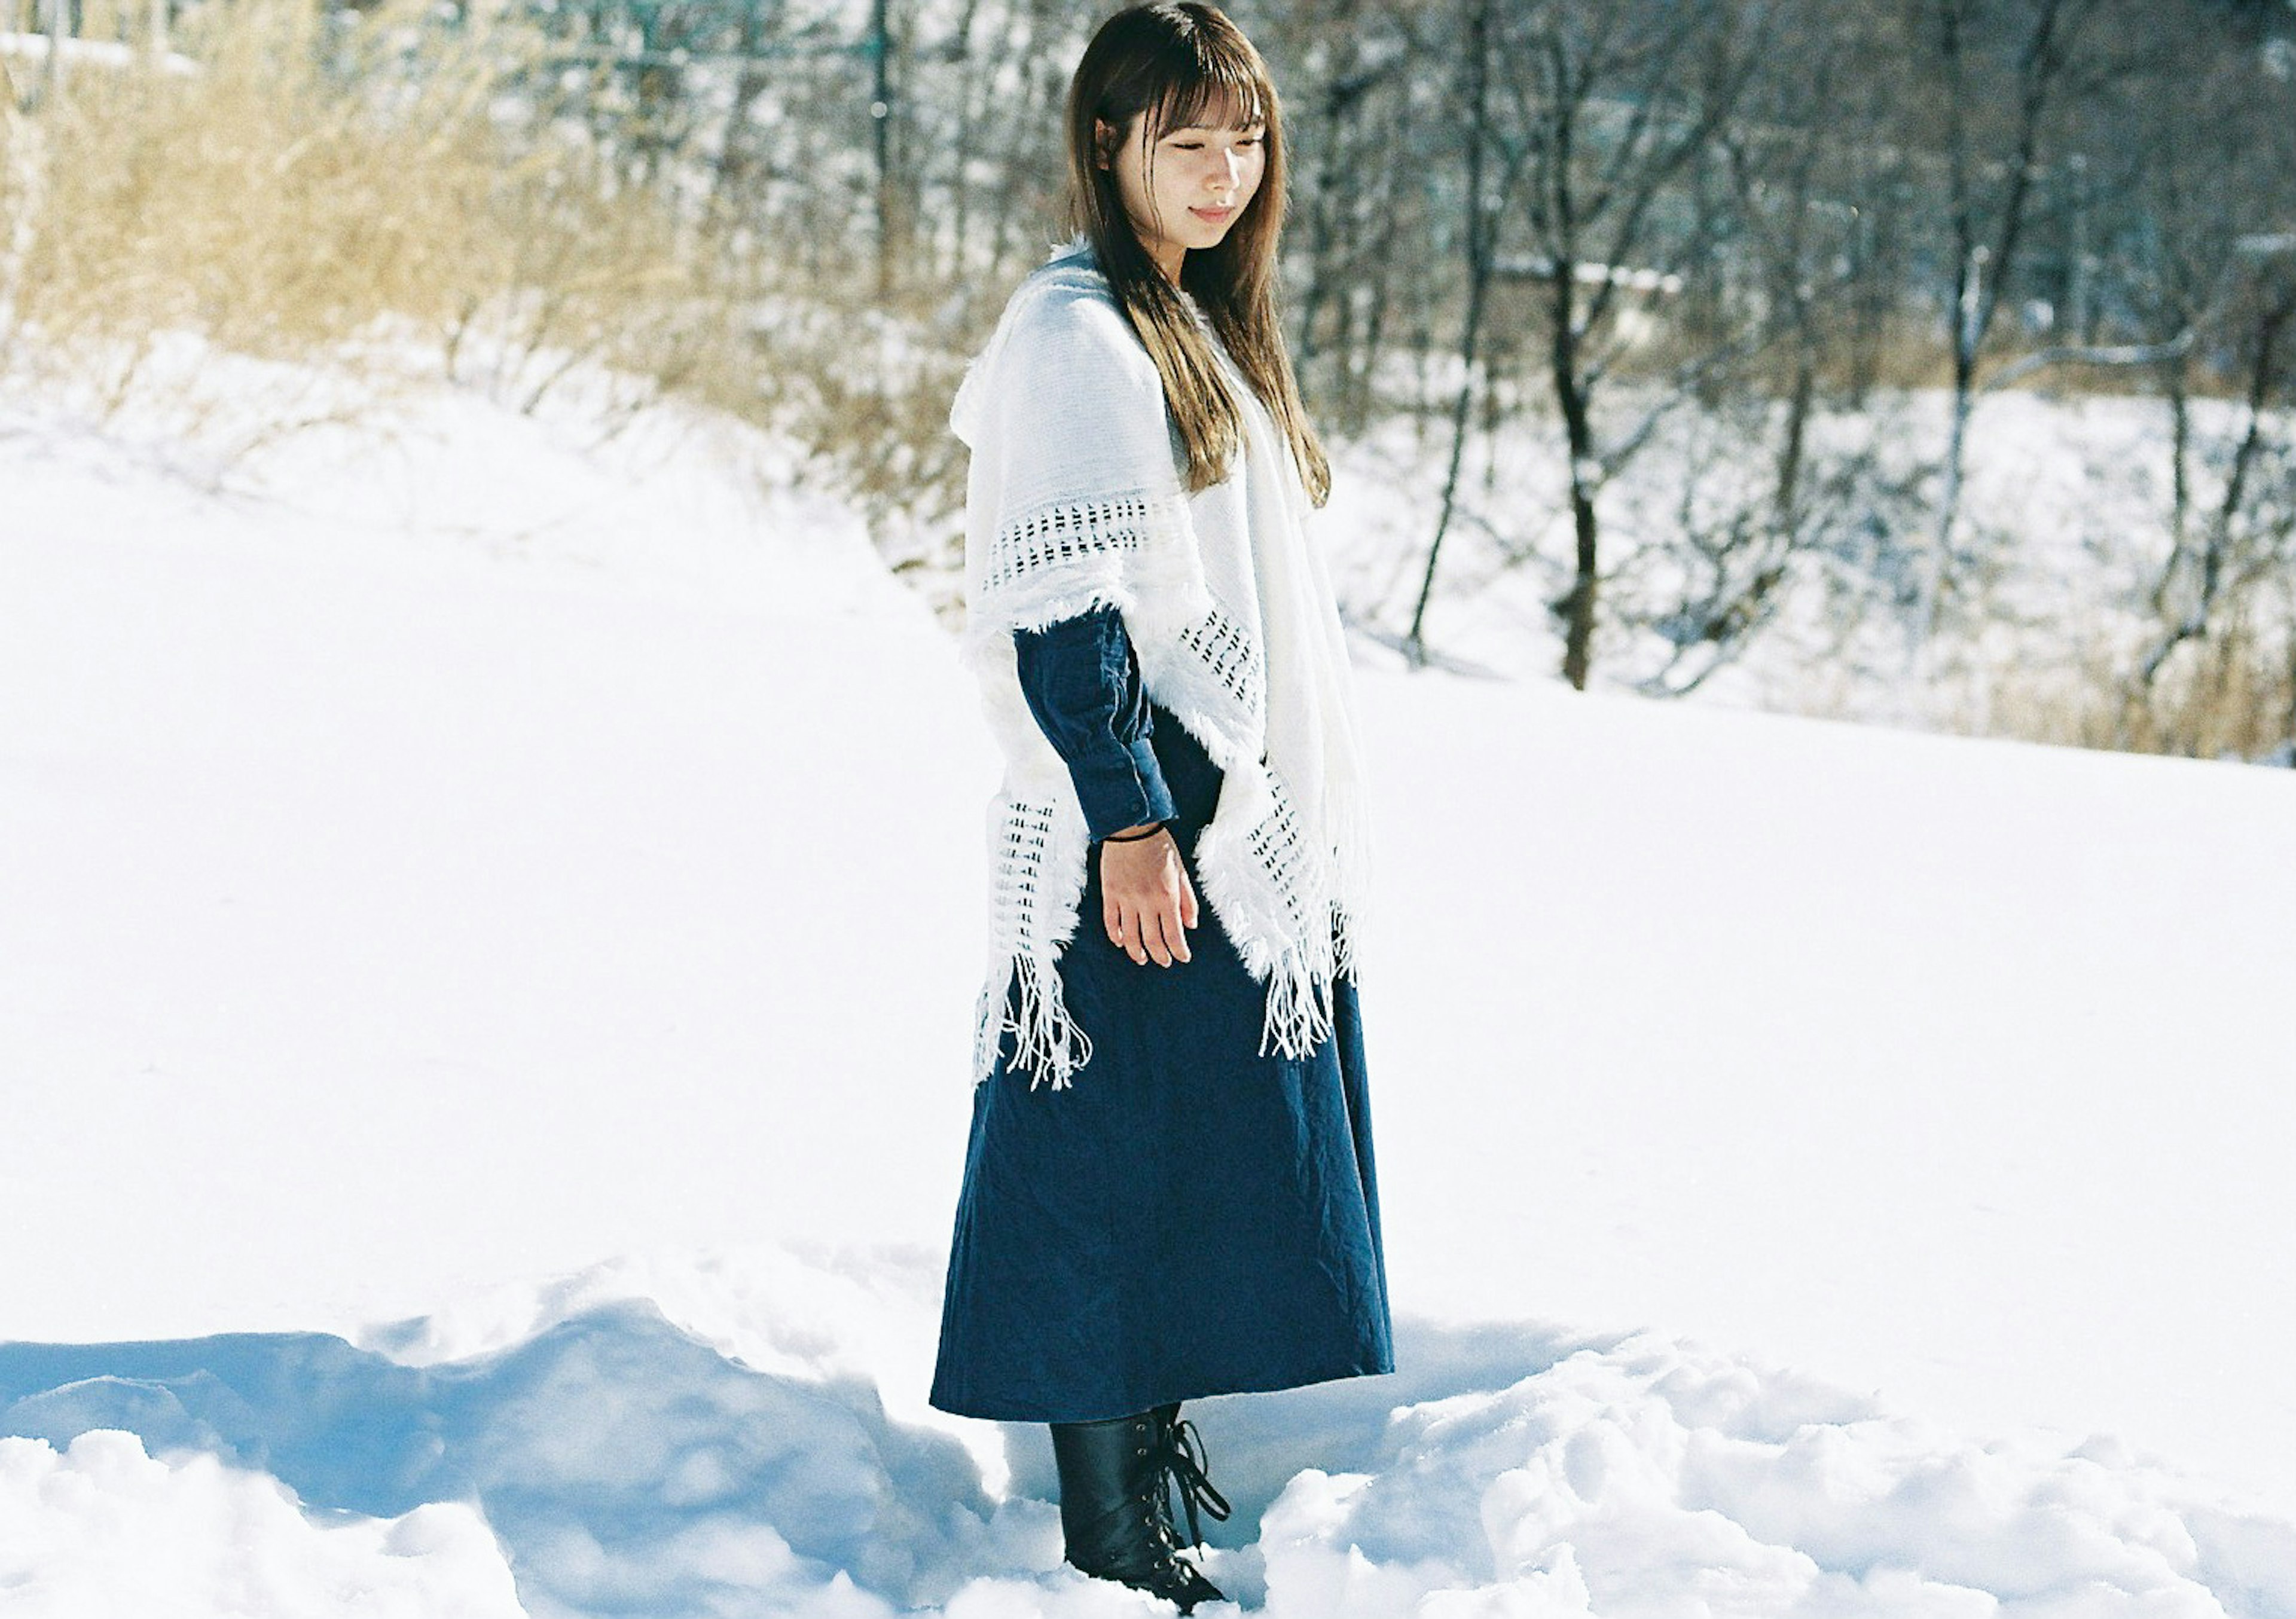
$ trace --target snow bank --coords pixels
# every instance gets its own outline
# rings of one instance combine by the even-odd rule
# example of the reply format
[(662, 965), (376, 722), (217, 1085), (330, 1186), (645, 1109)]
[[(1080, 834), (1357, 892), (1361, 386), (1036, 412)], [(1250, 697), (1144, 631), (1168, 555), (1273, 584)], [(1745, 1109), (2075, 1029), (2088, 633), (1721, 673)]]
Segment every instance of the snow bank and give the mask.
[[(1037, 1574), (1058, 1564), (1057, 1512), (1043, 1501), (991, 1502), (964, 1446), (944, 1434), (888, 1422), (873, 1384), (825, 1371), (851, 1352), (830, 1347), (802, 1375), (752, 1370), (675, 1328), (644, 1300), (596, 1304), (494, 1353), (433, 1366), (409, 1366), (323, 1334), (260, 1335), (117, 1345), (0, 1345), (0, 1429), (46, 1442), (19, 1446), (53, 1457), (49, 1444), (105, 1445), (110, 1428), (140, 1433), (157, 1449), (211, 1454), (201, 1478), (267, 1468), (312, 1510), (395, 1520), (437, 1502), (475, 1502), (509, 1550), (527, 1611), (538, 1615), (715, 1615), (758, 1611), (864, 1615), (936, 1601), (976, 1578)], [(343, 1599), (302, 1599), (259, 1592), (252, 1612), (302, 1619), (351, 1609)], [(24, 1541), (42, 1577), (72, 1543), (30, 1524)], [(243, 1539), (212, 1520), (184, 1532)], [(139, 1522), (119, 1531), (128, 1543), (154, 1531)], [(469, 1570), (468, 1602), (487, 1587)]]
[(391, 1520), (357, 1519), (321, 1525), (305, 1515), (275, 1480), (198, 1452), (155, 1461), (133, 1434), (92, 1428), (77, 1435), (62, 1454), (43, 1441), (0, 1437), (0, 1607), (13, 1619), (207, 1619), (208, 1615), (288, 1619), (356, 1615), (361, 1619), (503, 1619), (522, 1613), (504, 1555), (475, 1510), (458, 1503), (422, 1504)]
[[(242, 1609), (195, 1596), (180, 1610), (310, 1618), (355, 1611), (354, 1578), (446, 1614), (507, 1612), (503, 1564), (470, 1508), (502, 1539), (529, 1614), (709, 1619), (743, 1614), (1114, 1616), (1153, 1609), (1062, 1567), (1048, 1450), (1040, 1427), (886, 1415), (915, 1391), (872, 1380), (874, 1322), (929, 1338), (936, 1302), (908, 1253), (760, 1251), (594, 1272), (529, 1292), (527, 1329), (482, 1354), (414, 1365), (321, 1335), (243, 1336), (167, 1344), (0, 1347), (0, 1428), (39, 1437), (8, 1442), (5, 1478), (32, 1590), (91, 1592), (127, 1612), (155, 1559), (105, 1559), (86, 1548), (160, 1545), (194, 1593), (245, 1564), (268, 1570)], [(2102, 1441), (2069, 1451), (2023, 1436), (1981, 1444), (1800, 1376), (1652, 1334), (1585, 1343), (1527, 1322), (1450, 1328), (1406, 1319), (1395, 1375), (1192, 1403), (1218, 1483), (1237, 1509), (1202, 1559), (1234, 1600), (1277, 1619), (1603, 1615), (1604, 1619), (2064, 1615), (2068, 1619), (2284, 1615), (2296, 1610), (2296, 1524), (2234, 1510), (2198, 1484)], [(421, 1354), (515, 1312), (504, 1295), (454, 1321), (404, 1323), (380, 1335)], [(716, 1336), (762, 1348), (770, 1370), (706, 1342), (625, 1288), (649, 1280), (713, 1321)], [(360, 1515), (348, 1528), (313, 1528), (255, 1468), (267, 1466), (313, 1510)], [(986, 1490), (974, 1450), (1004, 1450), (1007, 1490)], [(178, 1458), (152, 1463), (120, 1428)], [(800, 1317), (780, 1313), (808, 1294), (825, 1308)], [(384, 1574), (352, 1574), (385, 1555), (402, 1559)]]
[(1397, 1410), (1372, 1472), (1301, 1474), (1267, 1515), (1262, 1530), (1270, 1615), (1353, 1619), (1396, 1614), (1774, 1619), (1783, 1615), (2065, 1615), (2065, 1619), (2285, 1613), (2296, 1597), (2296, 1525), (2240, 1515), (2107, 1445), (2068, 1453), (2017, 1439), (1980, 1445), (1925, 1423), (1884, 1415), (1824, 1387), (1646, 1335), (1606, 1352), (1583, 1351), (1506, 1389), (1463, 1394)]

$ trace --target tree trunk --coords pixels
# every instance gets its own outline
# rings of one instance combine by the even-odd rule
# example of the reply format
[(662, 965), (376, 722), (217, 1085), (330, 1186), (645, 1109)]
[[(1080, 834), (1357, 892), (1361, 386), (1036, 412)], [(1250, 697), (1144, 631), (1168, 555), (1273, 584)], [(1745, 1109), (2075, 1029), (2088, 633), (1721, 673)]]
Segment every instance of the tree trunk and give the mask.
[(1439, 515), (1414, 609), (1403, 643), (1406, 657), (1415, 666), (1425, 663), (1424, 621), (1436, 577), (1441, 548), (1453, 516), (1471, 413), (1484, 306), (1491, 271), (1490, 217), (1483, 200), (1483, 168), (1488, 131), (1488, 45), (1491, 0), (1479, 0), (1470, 18), (1467, 53), (1469, 120), (1467, 148), (1467, 302), (1459, 348), (1462, 373), (1452, 414), (1452, 442)]
[(1939, 0), (1937, 40), (1945, 81), (1950, 210), (1956, 266), (1950, 350), (1953, 371), (1952, 417), (1944, 467), (1944, 488), (1928, 568), (1923, 574), (1907, 664), (1908, 681), (1919, 675), (1931, 648), (1952, 563), (1964, 483), (1968, 429), (1976, 402), (1977, 369), (2015, 266), (2031, 213), (2034, 181), (2039, 170), (2042, 128), (2066, 65), (2066, 41), (2081, 20), (2086, 0), (2036, 0), (2035, 17), (2018, 59), (2018, 94), (2001, 192), (1987, 220), (1980, 198), (1970, 123), (1978, 93), (1972, 85), (1966, 0)]
[(1574, 574), (1571, 586), (1557, 606), (1564, 622), (1566, 642), (1562, 674), (1574, 690), (1584, 691), (1590, 673), (1599, 584), (1599, 524), (1595, 501), (1597, 490), (1590, 397), (1581, 382), (1571, 323), (1576, 318), (1568, 279), (1558, 282), (1558, 315), (1551, 356), (1554, 385), (1562, 417), (1570, 458), (1570, 494), (1574, 533)]

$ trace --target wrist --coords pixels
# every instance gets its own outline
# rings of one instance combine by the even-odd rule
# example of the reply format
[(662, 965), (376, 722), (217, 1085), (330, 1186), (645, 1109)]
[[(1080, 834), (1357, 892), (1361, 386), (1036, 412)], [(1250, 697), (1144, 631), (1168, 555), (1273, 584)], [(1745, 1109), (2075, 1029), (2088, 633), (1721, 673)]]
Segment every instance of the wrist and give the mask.
[(1163, 822), (1152, 822), (1109, 834), (1102, 841), (1108, 843), (1123, 843), (1144, 840), (1165, 830)]

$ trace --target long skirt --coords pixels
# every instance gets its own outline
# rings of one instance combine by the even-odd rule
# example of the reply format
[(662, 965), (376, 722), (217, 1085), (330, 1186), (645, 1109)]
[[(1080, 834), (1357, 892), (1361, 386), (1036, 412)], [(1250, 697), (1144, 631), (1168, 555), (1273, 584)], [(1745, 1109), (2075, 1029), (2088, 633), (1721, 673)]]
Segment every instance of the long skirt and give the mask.
[[(1011, 1070), (1011, 1034), (991, 1076), (976, 1087), (930, 1403), (951, 1413), (1013, 1421), (1095, 1421), (1211, 1394), (1275, 1389), (1394, 1370), (1358, 1000), (1351, 981), (1333, 985), (1334, 1034), (1304, 1060), (1259, 1054), (1266, 992), (1246, 971), (1202, 895), (1188, 963), (1137, 965), (1105, 936), (1095, 849), (1072, 939), (1061, 958), (1064, 994), (1094, 1052), (1062, 1091)], [(1194, 882), (1193, 846), (1218, 800), (1220, 773), (1171, 715), (1154, 709), (1152, 743), (1178, 814), (1172, 828)]]

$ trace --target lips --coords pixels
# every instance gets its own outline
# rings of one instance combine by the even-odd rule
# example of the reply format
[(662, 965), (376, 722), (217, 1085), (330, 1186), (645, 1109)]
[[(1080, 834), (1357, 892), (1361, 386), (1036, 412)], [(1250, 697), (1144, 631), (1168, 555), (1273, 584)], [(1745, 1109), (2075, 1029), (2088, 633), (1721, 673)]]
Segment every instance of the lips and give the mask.
[(1211, 209), (1198, 207), (1190, 210), (1210, 223), (1223, 223), (1232, 218), (1237, 209), (1231, 206), (1226, 208)]

